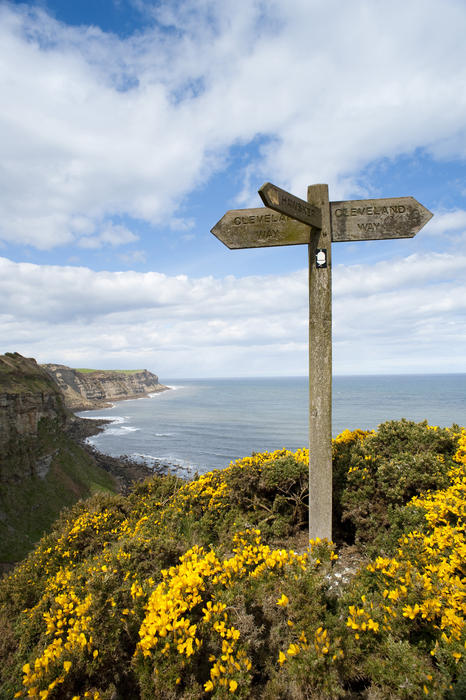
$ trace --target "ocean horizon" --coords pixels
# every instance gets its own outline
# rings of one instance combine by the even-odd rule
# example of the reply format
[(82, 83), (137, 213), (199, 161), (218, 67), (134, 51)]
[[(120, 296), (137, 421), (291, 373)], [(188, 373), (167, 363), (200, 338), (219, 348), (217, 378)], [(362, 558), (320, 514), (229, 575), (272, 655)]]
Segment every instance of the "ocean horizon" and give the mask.
[[(232, 460), (260, 451), (271, 451), (284, 447), (293, 451), (308, 444), (308, 377), (261, 377), (248, 378), (162, 379), (170, 390), (139, 399), (119, 402), (106, 409), (79, 412), (80, 416), (88, 418), (104, 418), (112, 421), (102, 433), (89, 439), (90, 444), (103, 453), (114, 456), (125, 455), (154, 464), (159, 463), (180, 467), (192, 472), (204, 472), (214, 468), (225, 468)], [(334, 437), (345, 429), (376, 429), (382, 422), (404, 418), (418, 422), (427, 420), (429, 424), (447, 427), (453, 424), (466, 425), (466, 373), (456, 374), (339, 375), (333, 376), (332, 431)]]

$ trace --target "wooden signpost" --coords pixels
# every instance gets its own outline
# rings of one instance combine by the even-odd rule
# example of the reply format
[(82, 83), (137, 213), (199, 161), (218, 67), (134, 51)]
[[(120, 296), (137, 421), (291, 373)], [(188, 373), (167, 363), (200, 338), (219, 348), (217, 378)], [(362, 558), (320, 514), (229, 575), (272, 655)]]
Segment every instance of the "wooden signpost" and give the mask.
[(266, 208), (229, 210), (211, 230), (216, 237), (231, 249), (304, 244), (309, 246), (309, 538), (332, 538), (332, 329), (331, 278), (331, 242), (411, 238), (432, 218), (433, 214), (412, 197), (329, 202), (328, 185), (315, 185), (308, 187), (307, 203), (270, 183), (266, 183), (258, 190)]

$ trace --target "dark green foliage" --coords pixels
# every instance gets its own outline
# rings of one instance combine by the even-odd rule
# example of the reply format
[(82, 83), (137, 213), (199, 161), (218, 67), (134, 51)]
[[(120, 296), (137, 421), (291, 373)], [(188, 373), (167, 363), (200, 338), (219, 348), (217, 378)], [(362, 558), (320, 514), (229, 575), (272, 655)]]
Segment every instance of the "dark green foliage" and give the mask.
[(227, 471), (226, 478), (230, 493), (232, 507), (248, 519), (250, 524), (254, 524), (276, 536), (285, 537), (307, 526), (308, 520), (308, 492), (309, 484), (307, 464), (289, 453), (267, 460), (263, 463), (254, 465), (247, 469), (230, 467)]
[(457, 682), (448, 690), (444, 700), (464, 700), (466, 697), (466, 664), (464, 660), (458, 672)]
[(20, 480), (0, 483), (0, 511), (3, 516), (0, 522), (0, 562), (16, 562), (26, 555), (59, 515), (62, 509), (99, 491), (111, 493), (116, 491), (116, 485), (112, 476), (96, 465), (94, 461), (85, 451), (49, 420), (43, 418), (39, 425), (35, 450), (39, 453), (51, 454), (49, 469), (45, 476), (31, 475)]
[[(334, 491), (335, 529), (337, 537), (349, 543), (356, 542), (377, 549), (383, 548), (385, 540), (393, 545), (402, 531), (401, 522), (405, 520), (404, 506), (415, 496), (433, 489), (444, 488), (448, 482), (447, 474), (451, 467), (459, 430), (456, 425), (451, 429), (432, 429), (424, 422), (419, 424), (403, 419), (399, 421), (390, 421), (380, 425), (377, 433), (369, 434), (362, 440), (358, 439), (334, 444), (333, 456), (335, 487)], [(410, 509), (404, 526), (410, 529), (415, 519)]]
[(451, 457), (454, 453), (456, 448), (456, 441), (455, 436), (460, 432), (460, 428), (455, 424), (450, 428), (429, 427), (427, 421), (417, 423), (404, 419), (399, 421), (388, 421), (378, 426), (377, 432), (368, 436), (366, 445), (367, 449), (384, 457), (392, 457), (398, 454), (407, 453), (414, 455), (427, 452)]

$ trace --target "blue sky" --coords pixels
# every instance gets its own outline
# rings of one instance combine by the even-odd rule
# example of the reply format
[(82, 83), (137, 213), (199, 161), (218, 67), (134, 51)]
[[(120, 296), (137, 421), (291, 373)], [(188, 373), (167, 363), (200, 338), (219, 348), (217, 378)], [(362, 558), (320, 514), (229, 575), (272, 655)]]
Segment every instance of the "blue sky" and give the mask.
[(141, 0), (41, 0), (37, 2), (0, 2), (0, 299), (0, 352), (16, 351), (44, 362), (100, 367), (147, 367), (163, 377), (273, 375), (301, 375), (307, 373), (307, 252), (305, 246), (229, 251), (209, 231), (228, 209), (262, 206), (256, 190), (267, 179), (305, 199), (307, 184), (328, 182), (331, 200), (413, 196), (435, 214), (415, 239), (333, 244), (334, 372), (344, 374), (465, 371), (466, 329), (466, 5), (463, 0), (389, 0), (385, 2), (328, 0), (178, 0), (166, 3)]

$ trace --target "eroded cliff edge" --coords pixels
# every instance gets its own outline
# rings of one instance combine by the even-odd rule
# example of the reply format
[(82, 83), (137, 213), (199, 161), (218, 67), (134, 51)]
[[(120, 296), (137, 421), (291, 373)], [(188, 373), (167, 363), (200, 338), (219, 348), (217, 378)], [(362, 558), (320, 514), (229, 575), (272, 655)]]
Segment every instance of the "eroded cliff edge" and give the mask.
[(46, 464), (51, 462), (52, 454), (46, 440), (42, 439), (44, 432), (53, 432), (64, 429), (71, 416), (65, 406), (64, 399), (58, 387), (44, 370), (31, 358), (25, 358), (17, 353), (8, 353), (0, 358), (0, 484), (9, 481), (18, 481), (34, 475), (45, 475), (47, 471)]
[(63, 393), (66, 407), (73, 411), (94, 409), (108, 407), (111, 402), (127, 399), (140, 398), (149, 394), (164, 391), (169, 388), (159, 383), (158, 376), (146, 370), (134, 371), (126, 371), (99, 370), (83, 372), (63, 365), (55, 364), (44, 364), (43, 368), (54, 380), (58, 385)]
[(23, 557), (57, 517), (63, 508), (98, 491), (115, 493), (118, 489), (118, 483), (112, 475), (97, 465), (95, 461), (82, 447), (69, 437), (68, 432), (75, 419), (66, 406), (62, 392), (47, 372), (31, 358), (26, 358), (17, 353), (8, 353), (0, 357), (0, 572), (4, 564), (17, 561)]

